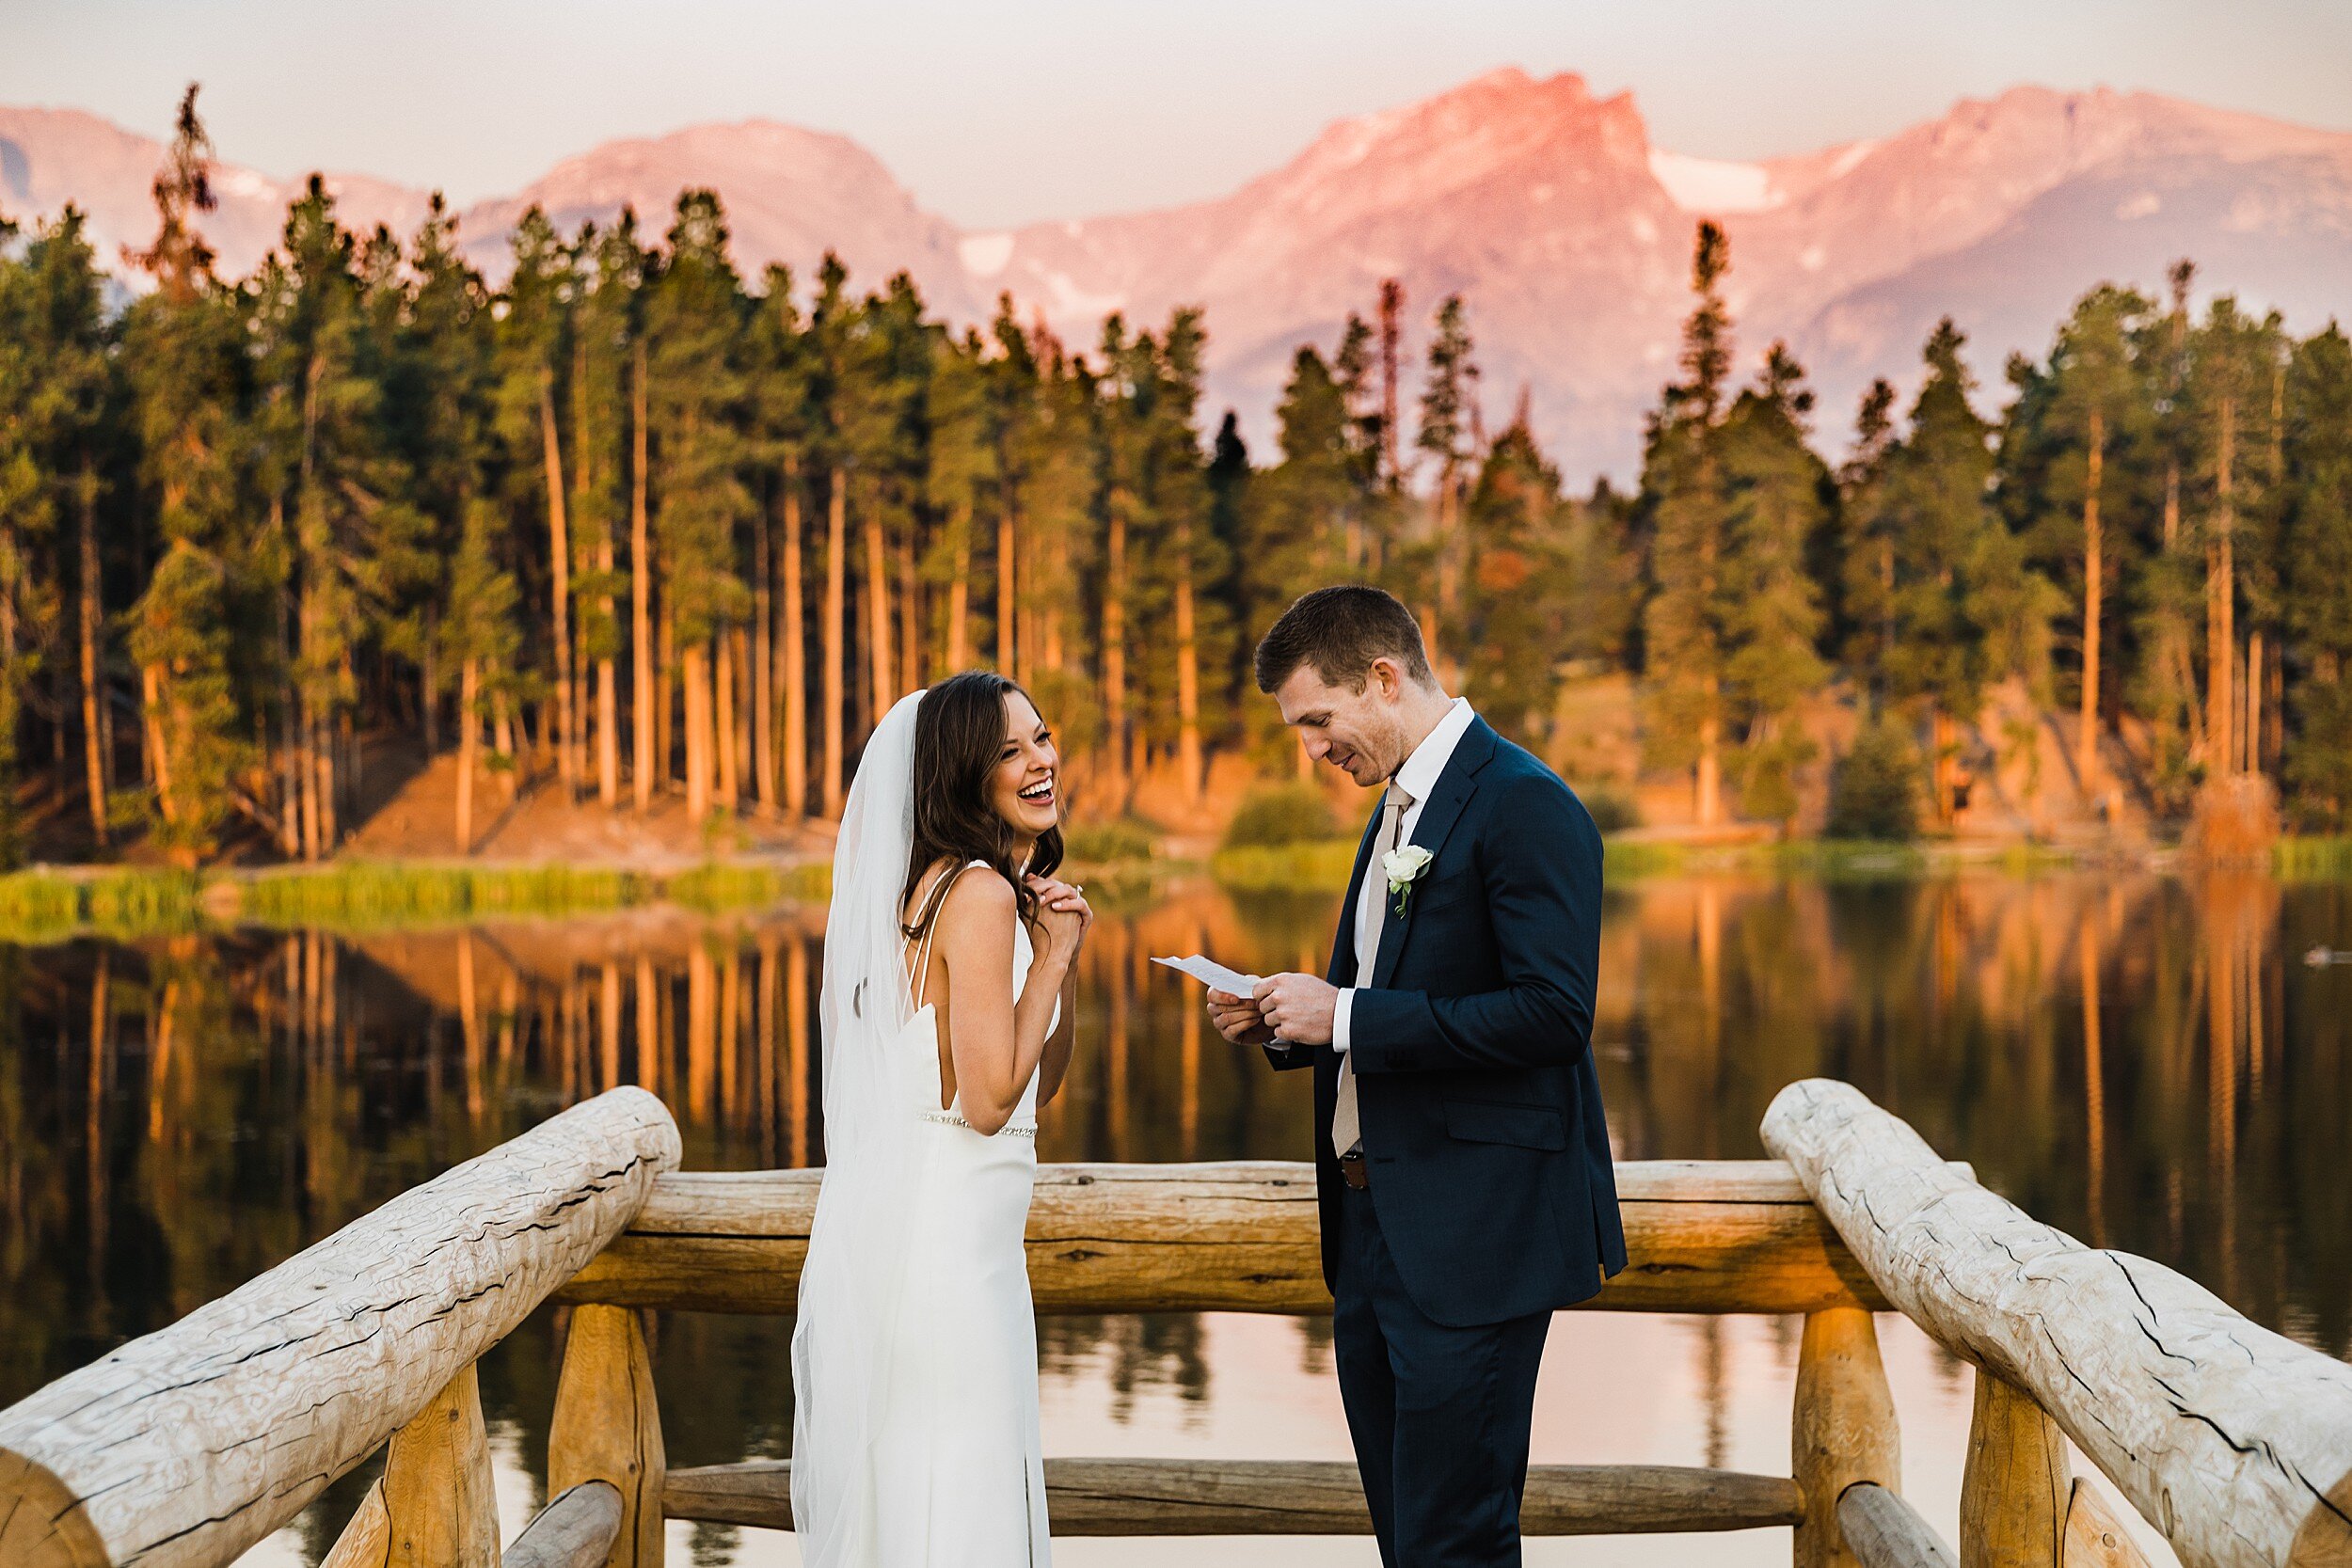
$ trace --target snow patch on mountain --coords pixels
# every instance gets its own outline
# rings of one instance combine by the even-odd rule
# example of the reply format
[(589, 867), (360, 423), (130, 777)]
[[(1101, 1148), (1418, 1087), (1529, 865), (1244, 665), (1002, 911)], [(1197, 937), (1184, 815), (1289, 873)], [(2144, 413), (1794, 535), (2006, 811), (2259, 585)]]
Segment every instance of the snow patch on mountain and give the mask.
[(1770, 171), (1760, 164), (1708, 160), (1652, 148), (1647, 158), (1649, 169), (1676, 204), (1685, 211), (1714, 214), (1768, 211), (1780, 205), (1784, 198), (1773, 189)]
[(993, 278), (1003, 272), (1013, 251), (1016, 237), (1009, 232), (965, 235), (959, 240), (959, 255), (966, 271), (977, 278)]

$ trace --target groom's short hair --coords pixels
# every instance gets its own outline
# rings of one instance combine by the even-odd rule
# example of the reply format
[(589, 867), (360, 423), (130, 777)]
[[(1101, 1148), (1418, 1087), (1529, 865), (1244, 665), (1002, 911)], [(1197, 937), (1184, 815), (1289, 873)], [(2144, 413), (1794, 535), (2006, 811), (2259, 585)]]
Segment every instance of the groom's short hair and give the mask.
[(1435, 685), (1419, 626), (1402, 602), (1382, 589), (1360, 585), (1339, 585), (1311, 591), (1291, 604), (1254, 650), (1255, 681), (1263, 692), (1273, 693), (1301, 666), (1311, 666), (1326, 685), (1361, 691), (1375, 659), (1391, 657), (1419, 685)]

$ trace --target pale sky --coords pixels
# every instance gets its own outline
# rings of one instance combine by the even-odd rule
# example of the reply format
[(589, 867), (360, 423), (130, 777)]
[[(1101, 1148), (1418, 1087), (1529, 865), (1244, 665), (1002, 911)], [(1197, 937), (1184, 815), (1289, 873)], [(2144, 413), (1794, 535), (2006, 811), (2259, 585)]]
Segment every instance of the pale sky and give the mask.
[(1659, 146), (1710, 158), (1764, 157), (1880, 134), (2018, 83), (2148, 89), (2329, 128), (2352, 129), (2352, 0), (0, 0), (0, 103), (80, 107), (160, 136), (183, 82), (197, 78), (221, 155), (281, 177), (322, 166), (444, 188), (458, 202), (516, 189), (559, 159), (607, 139), (717, 119), (771, 118), (845, 134), (877, 153), (925, 207), (968, 228), (1155, 206), (1218, 195), (1289, 157), (1328, 120), (1419, 99), (1501, 65), (1581, 72), (1601, 94), (1631, 88)]

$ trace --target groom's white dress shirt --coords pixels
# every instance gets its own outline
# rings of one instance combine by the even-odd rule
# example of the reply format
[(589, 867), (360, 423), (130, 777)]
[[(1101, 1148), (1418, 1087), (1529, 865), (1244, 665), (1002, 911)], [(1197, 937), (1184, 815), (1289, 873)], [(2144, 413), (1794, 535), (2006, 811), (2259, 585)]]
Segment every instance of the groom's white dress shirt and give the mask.
[[(1423, 806), (1477, 714), (1466, 698), (1456, 697), (1433, 730), (1397, 769), (1392, 782), (1410, 800), (1401, 817), (1399, 846), (1410, 843)], [(1368, 864), (1355, 911), (1354, 936), (1357, 987), (1368, 984), (1375, 965), (1374, 899), (1389, 896), (1386, 876), (1377, 861)], [(1356, 987), (1340, 990), (1333, 1019), (1332, 1046), (1339, 1053), (1349, 1050), (1353, 997)]]

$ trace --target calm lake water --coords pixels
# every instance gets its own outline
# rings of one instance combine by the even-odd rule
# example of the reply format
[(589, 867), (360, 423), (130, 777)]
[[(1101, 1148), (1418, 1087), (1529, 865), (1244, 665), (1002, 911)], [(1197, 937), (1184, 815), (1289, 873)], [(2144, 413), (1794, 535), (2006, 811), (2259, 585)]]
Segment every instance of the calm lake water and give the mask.
[[(1620, 1158), (1757, 1157), (1756, 1121), (1781, 1085), (1817, 1073), (1851, 1080), (2003, 1194), (2089, 1241), (2142, 1253), (2191, 1274), (2254, 1319), (2340, 1357), (2352, 1351), (2352, 966), (2309, 966), (2311, 948), (2352, 949), (2352, 884), (2285, 885), (2259, 877), (1988, 873), (1872, 884), (1727, 876), (1629, 881), (1608, 900), (1596, 1047)], [(0, 1404), (183, 1315), (415, 1183), (613, 1083), (646, 1083), (678, 1112), (690, 1168), (748, 1168), (821, 1161), (813, 1009), (822, 911), (783, 910), (712, 921), (664, 910), (590, 919), (380, 933), (258, 932), (0, 950)], [(1145, 959), (1197, 949), (1255, 970), (1321, 966), (1338, 899), (1237, 900), (1201, 883), (1100, 919), (1076, 986), (1077, 1067), (1041, 1122), (1041, 1157), (1051, 1161), (1302, 1158), (1309, 1146), (1307, 1086), (1209, 1032), (1192, 986)], [(1048, 1453), (1346, 1458), (1323, 1322), (1226, 1314), (1044, 1321), (1041, 1337)], [(1578, 1314), (1557, 1320), (1538, 1399), (1536, 1461), (1711, 1464), (1785, 1474), (1796, 1323)], [(690, 1465), (789, 1453), (787, 1321), (674, 1313), (656, 1325), (658, 1371), (670, 1462)], [(1907, 1489), (1952, 1534), (1969, 1400), (1968, 1371), (1894, 1318), (1880, 1321), (1903, 1426)], [(510, 1535), (536, 1505), (557, 1367), (555, 1314), (543, 1309), (481, 1369)], [(1533, 1544), (1534, 1563), (1786, 1563), (1788, 1532)], [(788, 1535), (673, 1525), (673, 1559), (705, 1567), (795, 1562)], [(314, 1564), (358, 1497), (362, 1470), (252, 1556), (267, 1564)], [(1220, 1560), (1307, 1565), (1375, 1561), (1369, 1541), (1216, 1543)], [(1057, 1552), (1069, 1564), (1197, 1562), (1209, 1543), (1068, 1541)]]

